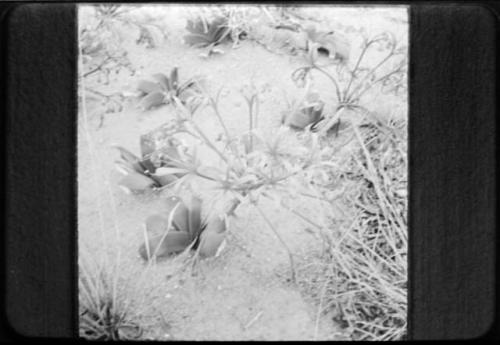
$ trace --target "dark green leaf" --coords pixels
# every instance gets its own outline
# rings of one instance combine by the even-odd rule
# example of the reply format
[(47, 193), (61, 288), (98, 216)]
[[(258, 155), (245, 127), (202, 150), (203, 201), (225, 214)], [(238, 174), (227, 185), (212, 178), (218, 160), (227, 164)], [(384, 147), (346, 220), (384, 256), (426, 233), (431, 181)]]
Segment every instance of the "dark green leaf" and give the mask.
[(211, 44), (211, 43), (207, 36), (202, 34), (189, 34), (184, 36), (184, 42), (187, 44), (197, 48), (205, 47)]
[(146, 156), (150, 156), (156, 149), (156, 147), (155, 142), (152, 137), (149, 133), (140, 136), (140, 142), (142, 158), (144, 159)]
[(199, 254), (201, 258), (205, 258), (215, 256), (219, 248), (223, 243), (226, 233), (226, 228), (225, 221), (219, 217), (214, 217), (209, 221), (205, 230), (200, 234)]
[(126, 149), (120, 146), (115, 145), (114, 147), (120, 151), (120, 157), (122, 158), (123, 162), (122, 166), (127, 166), (131, 169), (138, 173), (143, 174), (144, 172), (144, 168), (142, 164), (141, 166), (140, 159), (140, 158)]
[[(204, 19), (200, 17), (193, 20), (189, 20), (186, 29), (191, 33), (184, 36), (185, 43), (197, 47), (205, 47), (214, 44), (214, 45), (220, 43), (225, 39), (229, 37), (230, 30), (227, 26), (227, 17), (219, 16), (210, 22), (204, 23)], [(207, 28), (204, 27), (206, 23)]]
[(156, 91), (151, 93), (144, 97), (141, 101), (141, 106), (146, 110), (148, 110), (152, 108), (157, 107), (165, 103), (165, 96), (164, 92)]
[(176, 90), (178, 86), (178, 68), (176, 67), (174, 67), (171, 72), (170, 78), (171, 88), (170, 90)]
[(141, 192), (152, 188), (156, 186), (156, 182), (150, 178), (146, 176), (136, 172), (132, 172), (123, 178), (118, 184), (123, 187), (132, 192)]
[(191, 201), (189, 207), (189, 232), (192, 239), (197, 238), (201, 231), (201, 212), (202, 200), (192, 195)]
[(162, 86), (162, 87), (164, 91), (168, 91), (172, 89), (171, 82), (165, 74), (161, 73), (158, 73), (151, 76)]
[(179, 197), (173, 196), (168, 198), (167, 198), (165, 202), (166, 206), (166, 213), (167, 217), (169, 217), (171, 212), (178, 203), (180, 205), (176, 209), (175, 213), (173, 216), (173, 222), (177, 229), (181, 231), (185, 232), (189, 234), (189, 222), (188, 224), (189, 211), (187, 207)]
[(164, 175), (152, 174), (151, 177), (153, 179), (161, 186), (165, 186), (170, 184), (178, 180), (178, 177), (175, 175)]
[(129, 163), (134, 163), (140, 160), (137, 156), (121, 146), (115, 145), (114, 147), (120, 151), (120, 155), (123, 160)]
[(158, 83), (144, 80), (140, 80), (138, 84), (137, 89), (142, 92), (142, 93), (147, 95), (148, 94), (161, 91), (161, 85)]
[(149, 237), (153, 237), (164, 234), (167, 230), (168, 224), (168, 218), (158, 214), (156, 214), (149, 216), (146, 220), (146, 227), (147, 233)]
[[(156, 252), (156, 257), (165, 257), (183, 251), (191, 242), (188, 234), (184, 232), (174, 231), (169, 231), (163, 239), (164, 234), (159, 235), (148, 238), (149, 254), (152, 257)], [(143, 259), (148, 260), (148, 249), (146, 243), (140, 246), (139, 253)]]

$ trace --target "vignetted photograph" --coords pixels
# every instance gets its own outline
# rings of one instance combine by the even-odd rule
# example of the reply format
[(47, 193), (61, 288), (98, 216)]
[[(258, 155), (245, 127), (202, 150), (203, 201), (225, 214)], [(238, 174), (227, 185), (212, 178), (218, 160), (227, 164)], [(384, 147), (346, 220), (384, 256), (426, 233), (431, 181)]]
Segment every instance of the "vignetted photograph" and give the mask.
[(79, 337), (90, 340), (373, 340), (404, 340), (407, 331), (408, 231), (408, 17), (407, 6), (273, 5), (86, 4), (78, 6), (78, 303)]

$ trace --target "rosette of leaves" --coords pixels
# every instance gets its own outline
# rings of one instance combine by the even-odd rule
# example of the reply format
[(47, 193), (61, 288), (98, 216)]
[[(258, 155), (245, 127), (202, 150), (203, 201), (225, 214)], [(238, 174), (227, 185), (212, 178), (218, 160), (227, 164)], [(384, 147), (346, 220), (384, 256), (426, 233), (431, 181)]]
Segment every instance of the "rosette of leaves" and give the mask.
[(164, 104), (172, 103), (174, 98), (178, 98), (184, 104), (188, 99), (197, 95), (200, 93), (198, 78), (191, 78), (181, 84), (179, 81), (178, 67), (174, 67), (171, 71), (169, 76), (162, 73), (157, 73), (152, 76), (154, 80), (143, 80), (139, 81), (137, 88), (140, 93), (140, 105), (144, 110), (148, 110)]
[(143, 135), (141, 138), (141, 158), (121, 146), (115, 146), (120, 152), (120, 160), (115, 162), (118, 170), (125, 175), (119, 182), (119, 186), (128, 193), (140, 193), (149, 190), (153, 190), (173, 183), (189, 172), (191, 162), (186, 159), (185, 155), (181, 155), (179, 145), (172, 139), (168, 141), (161, 149), (156, 149), (153, 141), (149, 135)]
[(145, 260), (166, 257), (180, 253), (190, 246), (192, 250), (197, 250), (200, 257), (203, 258), (217, 256), (223, 248), (225, 242), (226, 226), (225, 220), (219, 217), (213, 217), (203, 220), (201, 219), (202, 203), (201, 199), (193, 196), (189, 199), (184, 200), (176, 196), (172, 196), (165, 200), (165, 212), (160, 214), (155, 214), (148, 217), (145, 223), (146, 232), (145, 237), (145, 242), (140, 246), (139, 251), (140, 256)]
[(217, 15), (210, 20), (201, 16), (187, 20), (186, 30), (190, 33), (184, 36), (184, 42), (189, 45), (194, 47), (201, 48), (214, 46), (221, 43), (230, 38), (231, 30), (228, 25), (228, 17), (221, 15)]
[(312, 124), (319, 122), (323, 117), (324, 102), (320, 98), (319, 94), (316, 92), (307, 92), (301, 101), (289, 104), (289, 108), (283, 115), (283, 123), (286, 125), (295, 129), (303, 129)]
[(326, 55), (328, 57), (344, 63), (349, 59), (351, 46), (349, 41), (340, 33), (333, 31), (318, 31), (314, 26), (310, 26), (304, 29), (307, 35), (308, 43), (308, 50), (315, 49), (317, 53)]

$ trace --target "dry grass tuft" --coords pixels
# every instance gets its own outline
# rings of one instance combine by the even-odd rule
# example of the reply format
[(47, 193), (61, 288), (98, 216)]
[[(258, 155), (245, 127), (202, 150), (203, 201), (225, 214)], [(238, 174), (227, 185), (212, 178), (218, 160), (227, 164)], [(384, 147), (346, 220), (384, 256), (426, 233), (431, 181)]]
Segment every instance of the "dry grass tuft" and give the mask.
[(407, 211), (407, 156), (406, 121), (386, 121), (388, 122), (366, 125), (354, 130), (356, 149), (343, 166), (339, 175), (346, 187), (343, 199), (344, 206), (351, 212), (344, 220), (332, 220), (330, 239), (327, 250), (306, 259), (307, 264), (301, 265), (299, 283), (303, 292), (319, 306), (318, 314), (329, 314), (353, 340), (400, 340), (405, 337), (407, 324), (407, 250), (408, 244), (406, 215)]

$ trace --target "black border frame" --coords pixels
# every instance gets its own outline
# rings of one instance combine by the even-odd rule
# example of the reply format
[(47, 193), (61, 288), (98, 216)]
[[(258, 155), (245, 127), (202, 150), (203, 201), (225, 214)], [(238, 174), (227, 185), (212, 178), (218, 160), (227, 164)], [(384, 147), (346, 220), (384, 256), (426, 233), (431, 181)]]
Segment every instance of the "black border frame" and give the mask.
[[(414, 340), (441, 339), (499, 338), (496, 272), (498, 268), (496, 225), (497, 164), (496, 135), (497, 15), (500, 6), (495, 3), (472, 4), (464, 11), (464, 4), (420, 2), (397, 2), (410, 5), (410, 173), (410, 212), (409, 338)], [(76, 231), (70, 231), (76, 224), (76, 134), (74, 116), (76, 112), (76, 14), (74, 4), (27, 4), (1, 3), (0, 37), (2, 76), (0, 85), (6, 148), (3, 152), (7, 166), (5, 178), (6, 218), (4, 239), (5, 270), (2, 274), (5, 292), (2, 302), (4, 332), (11, 339), (22, 337), (57, 338), (76, 336)], [(329, 3), (392, 5), (386, 2), (331, 2)]]

